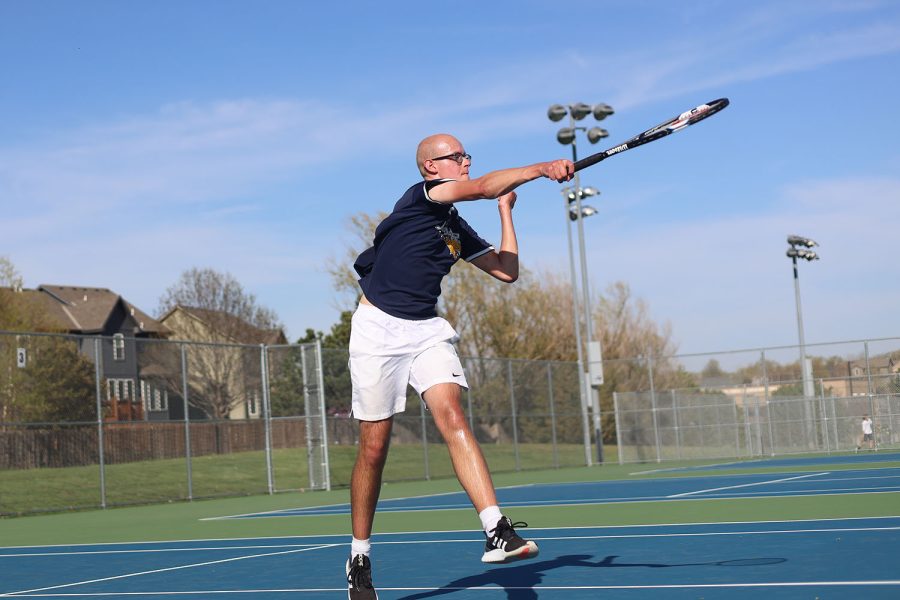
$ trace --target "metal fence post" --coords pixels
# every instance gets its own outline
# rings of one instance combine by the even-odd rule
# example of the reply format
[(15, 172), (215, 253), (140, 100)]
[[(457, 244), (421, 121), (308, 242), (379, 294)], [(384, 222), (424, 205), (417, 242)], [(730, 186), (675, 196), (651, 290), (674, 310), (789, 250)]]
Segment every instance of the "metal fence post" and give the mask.
[(105, 509), (107, 506), (105, 472), (105, 451), (101, 387), (102, 355), (101, 340), (98, 336), (94, 341), (95, 375), (95, 388), (97, 417), (98, 439), (100, 502), (101, 507)]
[(507, 359), (508, 382), (509, 388), (511, 407), (514, 451), (515, 467), (515, 471), (520, 471), (520, 461), (518, 441), (518, 433), (517, 414), (512, 375), (512, 359)]
[(551, 364), (548, 360), (546, 366), (548, 381), (548, 396), (551, 424), (551, 437), (554, 468), (559, 468), (556, 422), (554, 397), (553, 392), (553, 382)]
[(185, 442), (185, 452), (187, 476), (187, 496), (188, 500), (193, 500), (192, 473), (191, 446), (188, 392), (189, 388), (187, 376), (187, 364), (185, 343), (180, 343), (181, 357), (182, 381), (183, 408), (184, 412)]
[(274, 494), (274, 478), (272, 458), (271, 414), (269, 408), (269, 390), (268, 369), (267, 348), (265, 344), (260, 344), (260, 358), (261, 376), (265, 447), (266, 466), (267, 480), (267, 487), (269, 495)]
[(821, 377), (819, 380), (819, 391), (820, 389), (819, 397), (820, 411), (822, 416), (821, 419), (821, 427), (825, 444), (826, 453), (831, 453), (831, 446), (829, 438), (828, 422), (829, 422), (824, 394), (824, 382)]
[[(769, 390), (769, 380), (767, 372), (765, 353), (764, 349), (761, 353), (761, 359), (763, 371), (764, 387), (764, 396), (766, 407), (766, 418), (768, 426), (769, 441), (770, 445), (769, 451), (771, 456), (775, 456), (775, 451), (771, 405), (770, 403), (771, 397)], [(757, 398), (756, 408), (757, 412), (757, 434), (759, 439), (760, 455), (763, 453), (762, 442), (762, 438), (760, 429), (761, 425), (759, 418), (759, 399)]]
[(424, 473), (424, 477), (426, 480), (430, 480), (430, 474), (429, 453), (427, 437), (427, 430), (425, 410), (425, 403), (423, 398), (420, 398), (420, 413), (421, 429), (423, 453)]
[(327, 427), (326, 396), (325, 396), (324, 373), (322, 344), (321, 339), (316, 338), (316, 353), (318, 377), (319, 401), (319, 405), (321, 417), (323, 460), (323, 464), (325, 479), (325, 487), (326, 491), (331, 491), (329, 446)]
[(578, 365), (579, 371), (577, 381), (579, 388), (579, 398), (581, 406), (582, 419), (583, 439), (585, 458), (585, 465), (589, 467), (593, 465), (591, 439), (588, 406), (588, 399), (585, 393), (584, 384), (584, 375), (581, 371), (581, 364)]
[(655, 439), (657, 463), (661, 462), (661, 446), (658, 423), (658, 415), (656, 398), (653, 374), (653, 364), (652, 357), (648, 351), (647, 360), (651, 399), (651, 414), (652, 414)]
[(674, 389), (670, 391), (672, 398), (673, 421), (674, 425), (676, 445), (676, 450), (678, 459), (682, 459), (681, 435), (678, 416), (677, 399), (677, 395)]
[(613, 391), (614, 410), (614, 414), (616, 426), (617, 451), (618, 455), (618, 462), (621, 466), (624, 462), (623, 446), (622, 435), (622, 431), (620, 423), (620, 413), (618, 399), (618, 392)]
[(472, 430), (474, 436), (474, 420), (472, 407), (471, 390), (468, 386), (466, 389), (467, 409), (470, 430)]
[[(740, 430), (738, 421), (737, 404), (732, 401), (733, 419), (733, 423), (735, 435), (735, 457), (739, 457), (741, 453), (740, 450)], [(746, 385), (744, 383), (742, 393), (742, 406), (746, 400)]]
[[(744, 430), (745, 442), (747, 449), (746, 456), (752, 456), (754, 455), (752, 430), (749, 417), (749, 405), (745, 394), (742, 405), (742, 412), (744, 424)], [(758, 399), (758, 395), (754, 393), (754, 397)]]
[[(869, 403), (869, 414), (875, 423), (877, 421), (877, 416), (875, 413), (875, 408), (873, 396), (874, 388), (870, 363), (870, 358), (868, 341), (864, 342), (865, 361), (867, 380), (867, 391)], [(874, 442), (877, 448), (878, 442), (877, 438)]]

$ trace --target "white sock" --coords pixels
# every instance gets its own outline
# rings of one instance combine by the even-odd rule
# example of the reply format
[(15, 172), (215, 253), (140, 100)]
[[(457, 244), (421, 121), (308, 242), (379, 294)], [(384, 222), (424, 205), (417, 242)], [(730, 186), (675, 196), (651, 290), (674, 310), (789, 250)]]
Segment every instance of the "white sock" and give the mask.
[(479, 513), (479, 517), (483, 528), (487, 535), (490, 536), (492, 530), (496, 528), (497, 522), (502, 518), (502, 514), (498, 506), (494, 505), (495, 506), (489, 506)]
[(351, 557), (359, 555), (369, 556), (371, 548), (370, 539), (360, 540), (352, 536), (351, 549)]

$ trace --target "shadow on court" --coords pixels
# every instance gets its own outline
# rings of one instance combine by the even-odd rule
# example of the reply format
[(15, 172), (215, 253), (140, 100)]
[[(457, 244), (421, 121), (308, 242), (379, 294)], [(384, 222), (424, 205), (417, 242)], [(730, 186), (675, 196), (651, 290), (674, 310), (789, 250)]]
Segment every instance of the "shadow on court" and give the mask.
[(454, 580), (440, 588), (427, 592), (421, 592), (405, 596), (399, 600), (416, 600), (444, 595), (484, 586), (495, 585), (505, 588), (507, 600), (535, 600), (539, 597), (533, 587), (541, 583), (548, 571), (562, 567), (623, 568), (639, 567), (646, 568), (665, 568), (695, 566), (718, 566), (735, 567), (772, 565), (787, 562), (786, 558), (772, 558), (766, 557), (728, 560), (699, 563), (634, 563), (618, 562), (619, 555), (609, 555), (598, 561), (591, 561), (592, 555), (577, 554), (579, 555), (566, 555), (550, 560), (523, 563), (514, 567), (501, 567), (483, 573)]

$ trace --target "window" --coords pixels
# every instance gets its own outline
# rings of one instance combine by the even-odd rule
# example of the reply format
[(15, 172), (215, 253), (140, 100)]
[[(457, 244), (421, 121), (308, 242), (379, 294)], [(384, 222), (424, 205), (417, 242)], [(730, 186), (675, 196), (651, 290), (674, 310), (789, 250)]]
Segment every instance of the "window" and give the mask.
[(247, 409), (247, 413), (248, 417), (259, 417), (259, 398), (258, 391), (254, 390), (248, 391)]
[(107, 382), (107, 400), (110, 401), (114, 398), (120, 401), (131, 401), (134, 397), (134, 384), (132, 379), (109, 379)]
[(142, 380), (141, 383), (141, 394), (143, 401), (145, 411), (150, 412), (168, 412), (168, 392), (165, 388), (161, 388)]
[(113, 335), (113, 360), (118, 361), (125, 361), (125, 343), (124, 334), (118, 333)]

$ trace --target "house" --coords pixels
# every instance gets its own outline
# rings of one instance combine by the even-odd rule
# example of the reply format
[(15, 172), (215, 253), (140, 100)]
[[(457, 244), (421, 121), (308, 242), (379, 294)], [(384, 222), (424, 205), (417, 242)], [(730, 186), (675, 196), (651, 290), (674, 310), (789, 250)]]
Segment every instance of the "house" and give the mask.
[(171, 333), (165, 326), (111, 290), (104, 288), (52, 285), (40, 285), (37, 289), (3, 288), (4, 294), (16, 294), (21, 306), (34, 316), (37, 331), (69, 334), (74, 335), (80, 353), (96, 364), (96, 341), (99, 335), (101, 374), (103, 378), (106, 408), (104, 421), (130, 421), (147, 419), (151, 414), (164, 415), (167, 411), (164, 395), (147, 384), (142, 371), (153, 366), (141, 360), (144, 340), (165, 339)]
[(172, 333), (170, 339), (193, 342), (186, 356), (191, 404), (202, 408), (210, 417), (218, 419), (255, 419), (261, 417), (262, 385), (261, 345), (285, 345), (289, 342), (281, 328), (266, 329), (259, 328), (238, 317), (222, 311), (176, 305), (161, 318), (160, 322)]
[(900, 361), (895, 360), (893, 354), (885, 356), (873, 356), (867, 360), (847, 361), (847, 377), (839, 380), (833, 380), (829, 382), (833, 394), (849, 397), (867, 395), (871, 387), (874, 394), (884, 393), (884, 388), (891, 388), (890, 382), (891, 376), (900, 373)]

